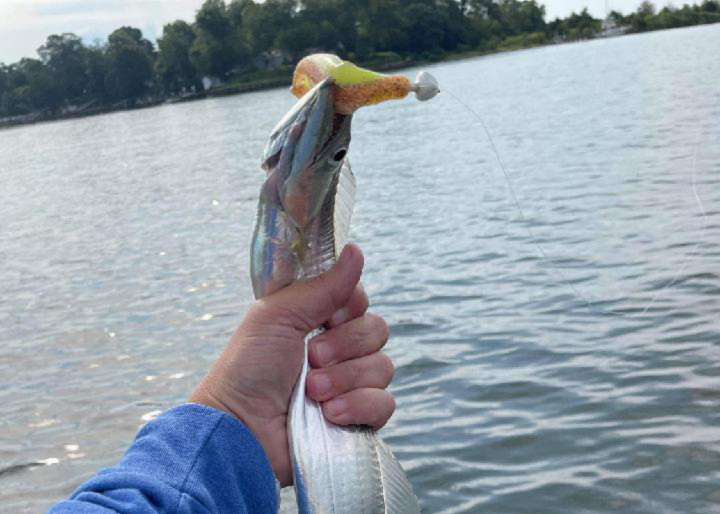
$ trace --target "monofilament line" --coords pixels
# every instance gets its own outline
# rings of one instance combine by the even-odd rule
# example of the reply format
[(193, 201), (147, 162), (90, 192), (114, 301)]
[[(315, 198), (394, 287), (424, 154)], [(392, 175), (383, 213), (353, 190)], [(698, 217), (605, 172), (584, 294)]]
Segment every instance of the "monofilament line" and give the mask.
[(540, 244), (531, 227), (529, 221), (526, 217), (514, 189), (512, 182), (504, 164), (500, 156), (490, 132), (481, 116), (466, 103), (457, 96), (443, 87), (443, 92), (448, 94), (467, 109), (480, 123), (490, 144), (499, 166), (503, 173), (509, 189), (512, 199), (529, 234), (534, 244), (542, 256), (551, 266), (554, 272), (559, 276), (561, 280), (574, 294), (585, 302), (588, 309), (592, 314), (593, 309), (591, 302), (576, 288), (572, 284), (558, 268), (553, 265), (551, 260)]
[[(707, 214), (697, 189), (697, 159), (702, 125), (700, 125), (696, 134), (693, 153), (692, 176), (692, 185), (693, 193), (703, 219), (703, 226), (699, 240), (695, 244), (692, 249), (687, 255), (691, 256), (695, 254), (701, 242), (705, 239), (708, 223)], [(643, 315), (654, 305), (662, 293), (674, 284), (687, 267), (689, 259), (686, 259), (670, 281), (657, 292), (651, 301), (642, 312)]]
[[(616, 310), (594, 309), (591, 301), (571, 283), (559, 269), (553, 265), (551, 260), (538, 241), (526, 217), (516, 194), (510, 177), (503, 163), (490, 132), (481, 116), (465, 102), (447, 89), (442, 89), (468, 110), (480, 123), (506, 180), (513, 201), (519, 213), (534, 244), (545, 260), (549, 262), (553, 270), (560, 278), (563, 283), (576, 295), (584, 301), (591, 314), (593, 311), (611, 314), (621, 314)], [(701, 127), (698, 127), (693, 150), (692, 185), (693, 193), (703, 219), (703, 228), (699, 239), (687, 255), (691, 256), (695, 254), (701, 242), (705, 239), (708, 223), (707, 214), (697, 189), (697, 160)], [(687, 267), (688, 259), (686, 259), (670, 281), (657, 292), (649, 303), (640, 314), (645, 314), (652, 308), (663, 292), (674, 284)]]

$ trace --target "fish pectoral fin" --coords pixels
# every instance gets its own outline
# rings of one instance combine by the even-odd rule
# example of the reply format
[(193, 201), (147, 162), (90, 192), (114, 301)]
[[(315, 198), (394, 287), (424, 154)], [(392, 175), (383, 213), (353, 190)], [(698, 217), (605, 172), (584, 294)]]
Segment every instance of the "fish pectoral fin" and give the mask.
[(354, 207), (356, 190), (356, 181), (351, 169), (349, 159), (346, 158), (343, 163), (341, 172), (339, 176), (335, 195), (333, 219), (334, 221), (334, 247), (335, 255), (338, 256), (346, 243), (349, 235), (350, 222)]
[(420, 509), (419, 504), (408, 478), (401, 465), (390, 449), (377, 434), (373, 434), (375, 438), (375, 443), (381, 476), (384, 508), (386, 514), (420, 514)]

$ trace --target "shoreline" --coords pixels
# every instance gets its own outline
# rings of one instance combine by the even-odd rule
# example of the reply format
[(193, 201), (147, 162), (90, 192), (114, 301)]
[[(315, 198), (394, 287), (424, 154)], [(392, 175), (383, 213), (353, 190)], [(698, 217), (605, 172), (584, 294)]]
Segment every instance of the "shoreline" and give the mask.
[[(288, 67), (274, 70), (264, 70), (255, 74), (269, 74), (273, 77), (235, 81), (227, 83), (203, 92), (186, 95), (151, 99), (139, 105), (130, 106), (124, 103), (50, 115), (43, 115), (39, 113), (12, 118), (0, 119), (0, 131), (29, 125), (102, 115), (116, 112), (137, 110), (156, 107), (168, 104), (182, 103), (235, 95), (290, 86), (294, 68)], [(491, 50), (469, 50), (445, 53), (434, 58), (409, 58), (398, 60), (383, 60), (381, 56), (357, 64), (376, 71), (390, 71), (428, 64), (456, 61), (549, 46), (553, 46), (571, 43), (580, 43), (600, 39), (613, 38), (659, 31), (628, 32), (614, 36), (599, 36), (591, 38), (568, 41), (547, 41), (540, 44), (524, 41), (505, 46), (501, 45)], [(674, 30), (677, 28), (661, 29), (662, 30)], [(679, 29), (692, 27), (676, 27)]]
[[(6, 119), (0, 119), (0, 130), (10, 129), (30, 125), (53, 122), (95, 116), (117, 112), (138, 110), (172, 104), (198, 101), (213, 98), (236, 95), (290, 86), (294, 68), (271, 70), (275, 77), (244, 82), (231, 82), (203, 92), (190, 94), (183, 96), (173, 96), (149, 100), (141, 104), (132, 106), (124, 105), (112, 105), (50, 115), (43, 115), (39, 113)], [(487, 54), (487, 52), (480, 54), (470, 55), (466, 52), (445, 55), (438, 59), (405, 59), (398, 61), (366, 61), (361, 65), (377, 71), (390, 71), (425, 64), (476, 57)]]

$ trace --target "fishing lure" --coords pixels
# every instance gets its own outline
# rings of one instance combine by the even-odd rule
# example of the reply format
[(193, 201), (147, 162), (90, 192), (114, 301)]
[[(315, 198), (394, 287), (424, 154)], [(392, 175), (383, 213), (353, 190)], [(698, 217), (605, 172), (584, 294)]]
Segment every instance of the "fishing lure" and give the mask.
[[(261, 189), (251, 253), (251, 277), (256, 298), (261, 298), (295, 281), (320, 275), (334, 264), (346, 241), (355, 195), (355, 181), (347, 157), (353, 113), (361, 107), (407, 96), (412, 91), (419, 100), (428, 100), (438, 93), (437, 81), (429, 73), (421, 72), (414, 84), (402, 76), (381, 74), (360, 68), (333, 55), (317, 54), (305, 58), (296, 67), (291, 92), (300, 99), (273, 130), (263, 154), (262, 167), (268, 175)], [(305, 395), (305, 384), (308, 371), (307, 342), (323, 329), (318, 329), (307, 335), (303, 366), (291, 399), (288, 423), (289, 445), (298, 507), (301, 514), (335, 513), (400, 514), (418, 514), (419, 505), (401, 465), (375, 431), (363, 426), (338, 426), (326, 420), (319, 404)]]
[(378, 104), (387, 100), (402, 99), (412, 91), (421, 102), (435, 97), (439, 91), (436, 79), (427, 72), (420, 72), (415, 83), (411, 83), (407, 77), (400, 75), (386, 75), (361, 68), (348, 61), (344, 61), (335, 55), (327, 54), (315, 54), (302, 59), (296, 67), (291, 88), (291, 93), (299, 99), (317, 84), (328, 77), (333, 79), (335, 86), (334, 110), (340, 114), (351, 114), (361, 107)]

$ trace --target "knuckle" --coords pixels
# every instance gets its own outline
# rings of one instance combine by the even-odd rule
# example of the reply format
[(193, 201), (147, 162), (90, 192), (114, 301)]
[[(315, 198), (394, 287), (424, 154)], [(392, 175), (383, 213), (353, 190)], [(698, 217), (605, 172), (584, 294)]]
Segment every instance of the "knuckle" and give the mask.
[(379, 332), (382, 337), (383, 345), (388, 341), (389, 335), (389, 327), (385, 319), (379, 316), (376, 316), (378, 327)]
[(396, 408), (396, 402), (395, 397), (391, 394), (388, 393), (389, 397), (388, 408), (388, 419), (391, 417), (394, 412)]
[(311, 316), (310, 316), (305, 312), (301, 310), (289, 309), (284, 309), (284, 317), (291, 326), (299, 332), (305, 333), (313, 329), (314, 324)]
[(368, 413), (368, 421), (376, 429), (382, 428), (389, 420), (394, 412), (396, 405), (394, 397), (385, 391), (382, 400), (375, 403), (380, 406), (376, 408), (370, 413)]
[(384, 344), (388, 340), (389, 334), (389, 328), (387, 323), (384, 318), (380, 316), (373, 313), (369, 313), (367, 314), (370, 326), (369, 331), (374, 335)]
[(251, 319), (269, 325), (288, 327), (300, 332), (306, 332), (314, 328), (312, 319), (302, 307), (289, 304), (285, 302), (280, 302), (269, 299), (261, 298), (252, 305), (249, 310), (246, 319)]
[(384, 403), (384, 409), (378, 413), (376, 424), (376, 428), (380, 428), (386, 424), (392, 416), (395, 410), (396, 406), (396, 402), (394, 396), (388, 393), (387, 393), (385, 402)]
[(387, 354), (383, 353), (378, 353), (382, 367), (383, 377), (387, 380), (386, 386), (390, 384), (394, 376), (395, 368), (394, 364), (391, 359)]
[(366, 341), (368, 337), (370, 332), (367, 327), (365, 323), (362, 322), (358, 323), (354, 323), (348, 326), (348, 342), (354, 346), (352, 347), (356, 347)]
[(359, 307), (359, 311), (364, 314), (367, 310), (369, 306), (369, 299), (365, 291), (362, 287), (361, 285), (358, 286), (360, 292)]
[(388, 337), (388, 328), (387, 324), (383, 318), (377, 315), (370, 313), (366, 313), (363, 317), (362, 323), (360, 323), (353, 329), (351, 334), (352, 338), (357, 344), (361, 344), (366, 347), (371, 346), (373, 351), (380, 349), (386, 344)]
[(348, 386), (348, 390), (358, 388), (363, 372), (361, 365), (357, 360), (346, 361), (346, 371), (345, 376)]
[(260, 298), (253, 303), (248, 310), (246, 315), (246, 319), (262, 319), (273, 316), (273, 307), (271, 303), (265, 298)]

